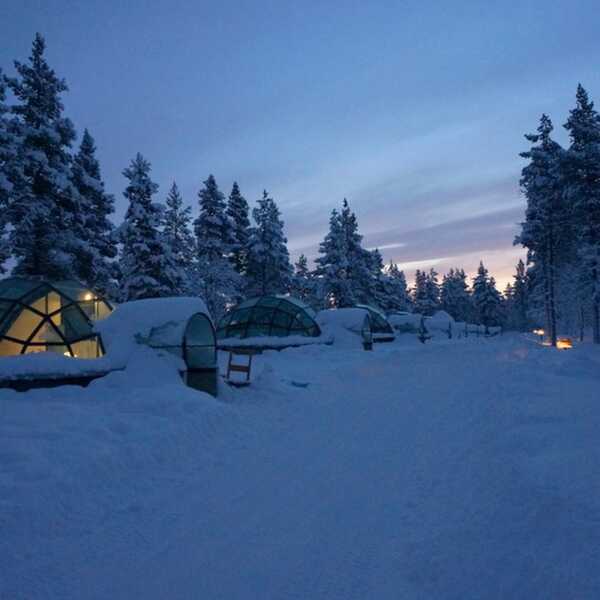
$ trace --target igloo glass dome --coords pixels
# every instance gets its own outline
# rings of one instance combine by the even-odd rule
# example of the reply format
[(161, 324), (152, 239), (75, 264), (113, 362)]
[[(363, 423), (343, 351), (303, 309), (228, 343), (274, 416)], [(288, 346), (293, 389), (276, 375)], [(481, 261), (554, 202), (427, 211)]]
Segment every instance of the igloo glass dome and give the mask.
[(93, 322), (108, 315), (112, 309), (110, 304), (91, 290), (75, 281), (52, 281), (12, 277), (0, 281), (0, 357), (39, 352), (53, 352), (76, 358), (96, 358), (103, 354), (102, 342), (99, 337), (93, 330)]
[(245, 301), (228, 312), (218, 324), (217, 339), (238, 338), (301, 336), (310, 337), (318, 337), (321, 333), (320, 329), (315, 320), (315, 312), (308, 305), (297, 299), (287, 296), (262, 296)]

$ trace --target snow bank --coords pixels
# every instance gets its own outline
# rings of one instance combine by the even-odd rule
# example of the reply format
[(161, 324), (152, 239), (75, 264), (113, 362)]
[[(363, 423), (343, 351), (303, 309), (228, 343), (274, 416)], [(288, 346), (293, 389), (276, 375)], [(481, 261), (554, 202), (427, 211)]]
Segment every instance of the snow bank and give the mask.
[(66, 377), (78, 377), (100, 375), (109, 371), (114, 368), (110, 360), (106, 357), (94, 359), (82, 359), (64, 356), (53, 352), (42, 352), (23, 355), (4, 357), (0, 360), (0, 380), (7, 381), (22, 379), (56, 379)]
[(233, 337), (229, 338), (218, 339), (217, 344), (218, 348), (242, 347), (263, 348), (271, 348), (276, 349), (297, 346), (303, 346), (317, 344), (329, 344), (333, 342), (331, 336), (322, 333), (320, 336), (303, 336), (299, 335), (283, 336), (261, 336), (242, 338)]
[(393, 599), (398, 598), (595, 598), (600, 587), (600, 491), (598, 438), (600, 350), (583, 344), (566, 353), (547, 348), (511, 333), (498, 338), (436, 339), (422, 346), (410, 335), (369, 352), (315, 344), (257, 356), (262, 372), (247, 389), (223, 389), (223, 403), (183, 387), (170, 367), (142, 345), (124, 372), (115, 372), (83, 389), (68, 387), (22, 393), (0, 389), (0, 598), (38, 600), (225, 598)]

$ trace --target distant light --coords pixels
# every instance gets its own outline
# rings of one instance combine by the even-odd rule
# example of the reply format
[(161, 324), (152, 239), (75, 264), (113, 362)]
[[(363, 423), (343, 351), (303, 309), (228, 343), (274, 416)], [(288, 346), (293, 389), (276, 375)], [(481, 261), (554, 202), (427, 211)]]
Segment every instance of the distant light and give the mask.
[(535, 329), (534, 331), (533, 329), (533, 334), (537, 335), (541, 337), (542, 337), (545, 335), (545, 331), (542, 329)]
[(93, 294), (88, 292), (84, 296), (84, 300), (86, 301), (90, 301), (94, 299)]
[(569, 338), (559, 338), (556, 345), (557, 349), (571, 349), (573, 346), (572, 340)]
[(63, 354), (65, 355), (63, 356), (70, 357), (71, 357), (71, 354), (67, 351), (66, 350)]

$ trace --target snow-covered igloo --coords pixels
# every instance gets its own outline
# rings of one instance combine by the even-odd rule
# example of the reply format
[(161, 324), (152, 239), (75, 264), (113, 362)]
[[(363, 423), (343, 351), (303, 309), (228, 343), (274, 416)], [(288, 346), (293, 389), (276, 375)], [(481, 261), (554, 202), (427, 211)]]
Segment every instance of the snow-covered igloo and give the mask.
[(365, 349), (371, 349), (373, 340), (371, 325), (370, 313), (364, 308), (351, 308), (327, 309), (319, 311), (316, 316), (316, 320), (320, 328), (326, 335), (330, 335), (335, 345), (352, 346), (360, 345)]

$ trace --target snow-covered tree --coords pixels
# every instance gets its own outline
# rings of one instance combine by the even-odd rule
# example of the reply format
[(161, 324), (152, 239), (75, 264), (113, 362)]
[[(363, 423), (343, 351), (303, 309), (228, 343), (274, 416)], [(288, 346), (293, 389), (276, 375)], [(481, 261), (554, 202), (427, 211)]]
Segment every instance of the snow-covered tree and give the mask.
[(473, 280), (473, 302), (478, 321), (486, 327), (500, 325), (502, 321), (502, 302), (500, 294), (497, 289), (494, 278), (489, 276), (487, 270), (481, 261), (476, 276)]
[(441, 308), (458, 321), (465, 322), (469, 321), (472, 316), (472, 305), (467, 282), (467, 277), (463, 269), (451, 269), (444, 277), (440, 289), (440, 298)]
[(127, 301), (145, 298), (171, 296), (176, 292), (181, 276), (169, 247), (165, 242), (161, 231), (162, 221), (162, 207), (158, 204), (153, 203), (153, 197), (159, 186), (150, 179), (151, 165), (140, 153), (122, 173), (129, 182), (123, 194), (129, 203), (124, 222), (119, 229), (119, 234), (122, 245), (120, 260), (121, 278), (120, 287), (122, 300)]
[(10, 195), (14, 185), (13, 181), (20, 179), (18, 172), (17, 156), (18, 148), (18, 140), (14, 131), (14, 127), (9, 118), (9, 109), (6, 103), (6, 80), (0, 68), (0, 274), (5, 272), (4, 264), (10, 255), (10, 246), (6, 237), (6, 230)]
[(386, 311), (388, 306), (388, 277), (384, 270), (383, 259), (381, 254), (378, 249), (373, 249), (370, 254), (371, 270), (371, 280), (368, 293), (369, 297), (369, 303)]
[(241, 275), (245, 274), (247, 267), (247, 259), (250, 234), (250, 230), (249, 207), (247, 201), (241, 193), (237, 182), (234, 182), (231, 193), (228, 198), (226, 213), (231, 223), (232, 234), (233, 240), (231, 246), (231, 259), (237, 272)]
[(432, 315), (439, 307), (439, 285), (437, 279), (437, 274), (432, 268), (429, 273), (419, 270), (415, 272), (415, 286), (413, 290), (413, 299), (415, 312), (427, 316)]
[(374, 283), (373, 279), (374, 263), (372, 253), (362, 247), (362, 236), (358, 232), (358, 224), (355, 214), (351, 211), (346, 199), (344, 199), (341, 213), (334, 209), (330, 216), (329, 230), (319, 248), (320, 255), (316, 260), (318, 275), (321, 279), (323, 291), (328, 305), (338, 307), (348, 307), (353, 306), (357, 303), (374, 303), (373, 292)]
[(8, 84), (17, 102), (12, 107), (14, 132), (19, 137), (18, 156), (18, 179), (13, 179), (7, 216), (11, 226), (10, 240), (13, 254), (17, 261), (13, 273), (21, 275), (41, 275), (56, 279), (76, 277), (76, 258), (84, 245), (81, 239), (79, 195), (72, 182), (70, 149), (75, 136), (73, 125), (64, 115), (60, 94), (68, 89), (65, 81), (56, 76), (44, 58), (45, 42), (41, 35), (36, 34), (28, 63), (15, 62), (17, 77), (8, 79)]
[(391, 259), (385, 275), (384, 285), (385, 293), (385, 305), (381, 307), (387, 312), (402, 311), (408, 311), (411, 306), (405, 275)]
[(287, 240), (284, 234), (284, 224), (280, 217), (280, 212), (275, 202), (265, 190), (262, 197), (252, 212), (253, 219), (255, 224), (251, 229), (251, 233), (248, 245), (247, 282), (247, 296), (254, 296), (279, 294), (288, 292), (291, 284), (292, 272), (287, 245)]
[(173, 291), (173, 295), (184, 295), (191, 292), (192, 285), (191, 281), (194, 271), (196, 250), (196, 246), (193, 234), (191, 230), (191, 207), (185, 206), (177, 184), (173, 182), (166, 199), (163, 221), (163, 232), (164, 242), (168, 246), (180, 273), (178, 284)]
[(513, 284), (507, 284), (507, 288), (504, 294), (506, 302), (506, 319), (508, 327), (521, 331), (526, 331), (530, 329), (530, 325), (528, 316), (529, 308), (529, 285), (528, 278), (524, 262), (520, 259), (517, 265)]
[(315, 309), (320, 308), (320, 304), (317, 293), (317, 289), (318, 283), (313, 273), (308, 266), (308, 261), (305, 255), (301, 254), (294, 266), (294, 274), (292, 280), (291, 292), (292, 296), (302, 300)]
[(576, 95), (577, 105), (571, 112), (565, 126), (570, 136), (571, 143), (567, 156), (567, 176), (566, 195), (575, 205), (578, 215), (578, 223), (581, 234), (578, 246), (580, 258), (587, 268), (592, 292), (593, 338), (594, 343), (600, 344), (600, 116), (594, 108), (594, 104), (583, 87), (579, 84)]
[(113, 225), (108, 216), (114, 212), (114, 198), (105, 192), (98, 161), (95, 155), (96, 150), (94, 140), (86, 128), (82, 139), (79, 150), (74, 158), (72, 166), (72, 179), (80, 197), (80, 212), (78, 216), (78, 224), (82, 233), (83, 242), (75, 264), (77, 278), (102, 294), (113, 294), (115, 290), (114, 276), (115, 268), (113, 261), (117, 254), (116, 237)]
[(197, 266), (198, 278), (197, 285), (200, 296), (204, 299), (211, 314), (217, 322), (224, 313), (228, 305), (236, 300), (240, 283), (239, 278), (229, 258), (232, 241), (232, 231), (231, 224), (226, 214), (226, 204), (224, 195), (219, 189), (213, 175), (209, 175), (198, 195), (200, 211), (198, 217), (194, 223), (197, 249)]
[(356, 304), (356, 298), (353, 292), (350, 280), (348, 276), (348, 261), (345, 243), (339, 213), (335, 208), (330, 215), (329, 230), (319, 247), (320, 256), (316, 260), (316, 272), (320, 280), (325, 306), (348, 307)]
[(426, 286), (426, 290), (430, 305), (433, 312), (439, 309), (440, 301), (440, 287), (438, 279), (438, 274), (432, 267), (427, 275)]
[(530, 161), (523, 170), (520, 183), (527, 200), (526, 218), (520, 234), (515, 241), (528, 248), (528, 260), (537, 266), (536, 283), (543, 285), (544, 309), (546, 317), (546, 326), (551, 344), (556, 345), (557, 334), (556, 289), (557, 274), (568, 253), (567, 249), (573, 238), (571, 226), (571, 206), (565, 199), (563, 178), (560, 170), (564, 162), (564, 152), (558, 143), (551, 138), (552, 122), (546, 115), (542, 115), (537, 133), (524, 136), (534, 145), (530, 150), (520, 155)]

